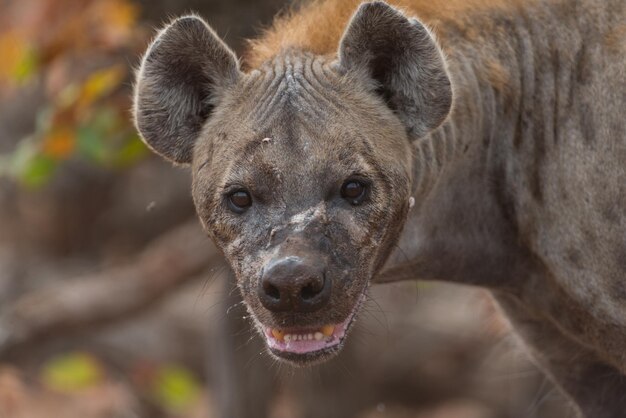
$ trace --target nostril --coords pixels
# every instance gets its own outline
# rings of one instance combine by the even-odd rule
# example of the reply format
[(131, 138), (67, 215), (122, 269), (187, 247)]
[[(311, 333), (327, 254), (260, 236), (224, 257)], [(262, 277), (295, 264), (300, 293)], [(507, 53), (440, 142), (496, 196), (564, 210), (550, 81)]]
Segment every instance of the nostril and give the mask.
[(265, 283), (263, 287), (264, 287), (265, 294), (271, 298), (276, 300), (280, 300), (280, 293), (279, 289), (275, 286), (271, 284), (267, 283)]
[(301, 289), (300, 295), (303, 301), (304, 300), (308, 300), (312, 299), (319, 294), (323, 287), (318, 285), (314, 282), (308, 284)]
[(269, 265), (264, 268), (256, 289), (258, 300), (265, 308), (272, 312), (312, 312), (320, 309), (326, 305), (330, 299), (331, 287), (331, 281), (325, 277), (325, 272), (315, 263), (310, 260), (295, 256), (291, 256), (269, 261)]

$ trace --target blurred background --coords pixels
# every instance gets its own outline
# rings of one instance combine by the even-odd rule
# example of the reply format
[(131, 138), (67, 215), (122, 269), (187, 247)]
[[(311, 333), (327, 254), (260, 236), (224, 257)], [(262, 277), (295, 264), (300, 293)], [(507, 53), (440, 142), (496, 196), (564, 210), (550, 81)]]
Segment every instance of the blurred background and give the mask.
[(291, 5), (282, 0), (0, 0), (0, 418), (98, 417), (201, 418), (330, 418), (373, 417), (466, 418), (562, 417), (571, 416), (559, 392), (538, 372), (485, 291), (435, 283), (405, 283), (375, 287), (345, 351), (331, 363), (308, 370), (294, 370), (271, 361), (249, 326), (228, 269), (194, 217), (188, 171), (170, 166), (148, 153), (131, 125), (129, 108), (133, 71), (154, 30), (169, 18), (190, 11), (200, 12), (232, 47), (241, 52), (248, 38), (270, 23), (273, 15)]

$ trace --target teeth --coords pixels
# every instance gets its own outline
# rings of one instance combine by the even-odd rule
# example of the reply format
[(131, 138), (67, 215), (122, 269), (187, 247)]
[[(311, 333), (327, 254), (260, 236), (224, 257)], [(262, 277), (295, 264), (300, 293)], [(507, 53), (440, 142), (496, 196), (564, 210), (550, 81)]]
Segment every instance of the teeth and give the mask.
[(328, 337), (332, 335), (334, 331), (335, 327), (334, 325), (326, 325), (321, 328), (321, 331), (323, 335)]
[(276, 329), (272, 329), (271, 332), (274, 338), (279, 341), (284, 341), (285, 334), (283, 333), (285, 332)]
[(327, 325), (322, 327), (317, 331), (313, 333), (303, 334), (285, 334), (285, 332), (277, 329), (271, 329), (271, 333), (275, 340), (288, 343), (294, 341), (314, 341), (312, 340), (320, 341), (324, 339), (325, 337), (329, 337), (333, 335), (335, 329), (335, 325)]

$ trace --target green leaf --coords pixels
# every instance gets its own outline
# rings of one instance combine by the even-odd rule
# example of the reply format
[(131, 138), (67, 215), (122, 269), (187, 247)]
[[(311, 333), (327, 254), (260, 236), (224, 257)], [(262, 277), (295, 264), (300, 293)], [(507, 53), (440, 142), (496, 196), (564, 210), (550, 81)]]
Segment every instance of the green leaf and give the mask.
[(36, 141), (34, 136), (26, 137), (19, 141), (14, 152), (0, 157), (3, 161), (0, 170), (0, 175), (6, 175), (16, 180), (26, 187), (36, 188), (45, 185), (52, 177), (57, 167), (58, 163), (52, 158), (41, 153), (39, 144)]
[(14, 76), (15, 80), (22, 83), (27, 81), (32, 76), (37, 72), (39, 65), (39, 58), (35, 49), (33, 48), (27, 48), (20, 60), (17, 64), (14, 70)]
[(80, 390), (99, 384), (103, 379), (104, 374), (101, 365), (97, 359), (88, 353), (74, 352), (57, 357), (50, 360), (44, 365), (41, 374), (41, 379), (44, 385), (50, 389), (64, 392)]
[(114, 165), (118, 167), (127, 167), (135, 163), (147, 155), (149, 154), (146, 146), (136, 133), (133, 132), (118, 151), (114, 159)]
[(197, 399), (200, 393), (200, 385), (195, 377), (186, 369), (182, 367), (174, 365), (166, 365), (159, 369), (155, 380), (152, 387), (152, 393), (157, 403), (166, 410), (174, 412), (182, 412), (189, 409)]
[(96, 162), (101, 163), (105, 161), (107, 154), (105, 145), (103, 135), (92, 126), (84, 126), (79, 128), (77, 132), (77, 150), (80, 155)]
[(46, 156), (40, 154), (36, 154), (29, 160), (23, 164), (21, 171), (17, 173), (17, 177), (25, 186), (33, 188), (41, 187), (49, 181), (53, 175), (57, 167), (56, 161)]

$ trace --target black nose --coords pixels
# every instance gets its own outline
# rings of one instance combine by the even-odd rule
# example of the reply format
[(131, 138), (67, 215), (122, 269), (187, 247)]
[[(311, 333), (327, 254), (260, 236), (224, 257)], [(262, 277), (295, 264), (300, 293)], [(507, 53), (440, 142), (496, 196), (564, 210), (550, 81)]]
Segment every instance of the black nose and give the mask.
[(323, 270), (314, 263), (308, 262), (299, 257), (291, 256), (271, 261), (265, 269), (259, 284), (258, 293), (260, 300), (264, 307), (273, 312), (287, 311), (302, 312), (310, 312), (318, 310), (327, 304), (330, 298), (331, 285), (330, 280), (326, 279)]

